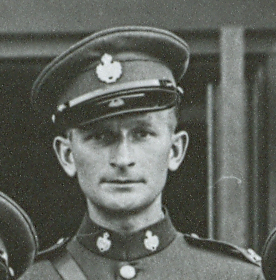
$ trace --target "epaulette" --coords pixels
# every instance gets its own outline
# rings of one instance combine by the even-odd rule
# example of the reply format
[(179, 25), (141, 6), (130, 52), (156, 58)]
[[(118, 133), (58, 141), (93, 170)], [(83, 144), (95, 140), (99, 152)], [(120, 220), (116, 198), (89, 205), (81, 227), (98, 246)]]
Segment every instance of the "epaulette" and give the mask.
[(45, 259), (49, 259), (54, 257), (57, 255), (66, 248), (66, 246), (71, 239), (70, 237), (66, 237), (64, 238), (60, 238), (55, 244), (48, 248), (44, 250), (38, 252), (37, 257), (36, 255), (35, 261), (37, 261)]
[(237, 246), (227, 242), (219, 241), (213, 239), (209, 239), (201, 238), (195, 234), (184, 234), (184, 237), (187, 242), (191, 245), (199, 247), (203, 249), (215, 251), (232, 256), (233, 257), (238, 258), (242, 260), (247, 261), (255, 265), (260, 266), (261, 266), (261, 264), (262, 258), (252, 249), (247, 249), (240, 247)]

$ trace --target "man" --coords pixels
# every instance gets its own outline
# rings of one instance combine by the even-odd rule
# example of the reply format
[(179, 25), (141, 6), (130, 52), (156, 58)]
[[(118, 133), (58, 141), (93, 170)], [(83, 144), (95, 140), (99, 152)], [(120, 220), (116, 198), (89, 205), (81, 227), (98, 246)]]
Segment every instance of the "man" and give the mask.
[(188, 143), (187, 131), (177, 131), (177, 120), (182, 91), (177, 85), (187, 69), (189, 57), (189, 49), (185, 41), (170, 32), (154, 28), (144, 27), (122, 27), (102, 31), (84, 39), (54, 60), (40, 75), (34, 85), (32, 99), (35, 108), (55, 123), (58, 133), (54, 140), (54, 149), (58, 159), (65, 172), (72, 177), (77, 177), (81, 189), (87, 199), (87, 213), (76, 236), (66, 244), (58, 246), (41, 255), (36, 264), (25, 273), (22, 279), (184, 279), (263, 279), (258, 262), (250, 254), (230, 245), (181, 234), (172, 225), (167, 210), (162, 208), (162, 191), (165, 185), (168, 171), (176, 171), (184, 159)]

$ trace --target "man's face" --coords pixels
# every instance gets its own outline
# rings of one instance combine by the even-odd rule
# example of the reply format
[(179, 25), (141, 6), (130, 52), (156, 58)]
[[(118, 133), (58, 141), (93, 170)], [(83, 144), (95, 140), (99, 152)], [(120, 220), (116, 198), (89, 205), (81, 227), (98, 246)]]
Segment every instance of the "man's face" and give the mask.
[(71, 130), (70, 144), (70, 148), (72, 155), (72, 165), (76, 172), (80, 186), (85, 195), (90, 202), (96, 206), (110, 211), (135, 211), (146, 207), (150, 205), (160, 196), (165, 185), (168, 169), (171, 169), (172, 162), (175, 148), (174, 146), (176, 137), (173, 131), (175, 124), (175, 117), (172, 110), (166, 110), (162, 111), (150, 113), (129, 115), (121, 117), (116, 117), (98, 122), (83, 128), (79, 128)]

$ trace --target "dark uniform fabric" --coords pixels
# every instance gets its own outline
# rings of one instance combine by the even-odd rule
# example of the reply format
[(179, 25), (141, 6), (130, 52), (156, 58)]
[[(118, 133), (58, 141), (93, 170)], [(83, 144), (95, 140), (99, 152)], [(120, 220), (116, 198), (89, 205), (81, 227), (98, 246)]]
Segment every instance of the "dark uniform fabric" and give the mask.
[[(87, 279), (103, 279), (107, 280), (120, 279), (137, 279), (150, 280), (155, 279), (166, 280), (170, 279), (175, 280), (179, 279), (192, 280), (198, 279), (215, 280), (238, 279), (243, 280), (264, 279), (257, 259), (246, 251), (225, 243), (202, 239), (177, 232), (173, 226), (167, 214), (165, 218), (160, 222), (133, 234), (126, 236), (100, 227), (92, 223), (88, 216), (85, 217), (78, 233), (68, 244), (66, 248), (73, 259), (79, 267)], [(58, 280), (63, 279), (57, 271), (51, 260), (40, 260), (29, 269), (20, 280), (32, 279), (51, 280)]]

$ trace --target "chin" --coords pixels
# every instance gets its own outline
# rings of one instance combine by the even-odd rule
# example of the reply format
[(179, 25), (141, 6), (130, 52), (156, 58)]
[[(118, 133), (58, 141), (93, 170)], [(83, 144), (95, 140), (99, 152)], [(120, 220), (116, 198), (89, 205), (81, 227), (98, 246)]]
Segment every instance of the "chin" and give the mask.
[(123, 203), (123, 202), (119, 204), (118, 202), (115, 204), (111, 204), (105, 207), (106, 211), (107, 211), (116, 215), (130, 215), (140, 213), (142, 212), (152, 204), (153, 203), (149, 201), (147, 202), (140, 202), (139, 204), (137, 200), (133, 201), (129, 200), (128, 201)]
[(143, 208), (142, 207), (138, 205), (135, 205), (132, 204), (128, 205), (118, 205), (114, 206), (116, 205), (110, 206), (108, 207), (111, 212), (124, 213), (131, 213), (139, 211), (139, 210)]

